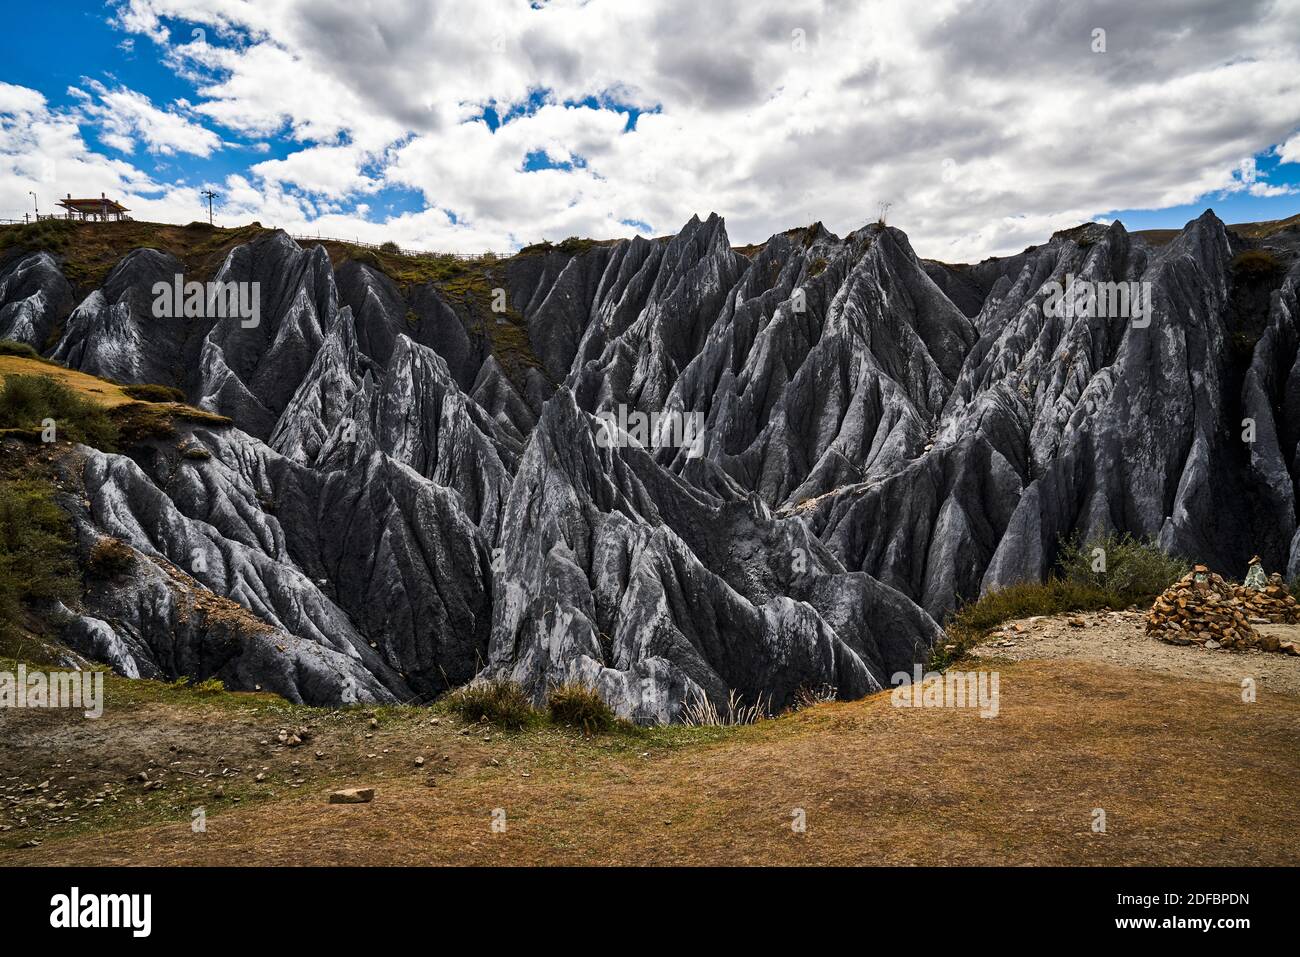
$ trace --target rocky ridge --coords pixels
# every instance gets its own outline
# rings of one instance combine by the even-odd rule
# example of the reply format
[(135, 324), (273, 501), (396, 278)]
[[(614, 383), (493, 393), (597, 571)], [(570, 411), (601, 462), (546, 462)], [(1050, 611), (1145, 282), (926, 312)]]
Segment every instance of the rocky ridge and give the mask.
[[(902, 231), (873, 224), (840, 239), (818, 225), (777, 235), (748, 257), (732, 249), (721, 218), (691, 219), (675, 237), (543, 250), (467, 267), (475, 284), (506, 291), (513, 313), (504, 319), (445, 282), (395, 281), (370, 263), (331, 258), (272, 230), (230, 251), (215, 278), (261, 286), (260, 322), (153, 317), (149, 289), (185, 267), (161, 250), (134, 249), (80, 302), (49, 252), (10, 253), (0, 261), (0, 334), (26, 342), (74, 368), (123, 381), (174, 385), (199, 407), (233, 418), (232, 429), (192, 424), (113, 454), (84, 448), (69, 466), (85, 500), (68, 503), (85, 549), (104, 536), (125, 542), (140, 559), (127, 577), (89, 591), (64, 628), (70, 646), (127, 674), (219, 676), (231, 687), (265, 686), (300, 701), (426, 700), (475, 677), (510, 676), (540, 699), (555, 682), (593, 683), (621, 714), (643, 722), (673, 720), (693, 696), (787, 704), (803, 689), (834, 687), (843, 698), (870, 692), (926, 653), (947, 610), (984, 590), (1046, 575), (1063, 536), (1132, 532), (1226, 572), (1258, 550), (1267, 564), (1300, 574), (1300, 532), (1295, 515), (1300, 371), (1295, 230), (1247, 241), (1208, 212), (1161, 245), (1114, 224), (1069, 231), (1011, 258), (961, 268), (919, 260)], [(1054, 284), (1147, 284), (1152, 308), (1147, 320), (1045, 309)], [(257, 623), (243, 641), (211, 641), (216, 626), (181, 610), (202, 594), (232, 601)], [(611, 444), (608, 422), (630, 414), (702, 426), (692, 448), (620, 432)], [(494, 325), (526, 339), (532, 359), (504, 364), (495, 352)], [(1264, 254), (1266, 269), (1243, 269), (1244, 253)]]

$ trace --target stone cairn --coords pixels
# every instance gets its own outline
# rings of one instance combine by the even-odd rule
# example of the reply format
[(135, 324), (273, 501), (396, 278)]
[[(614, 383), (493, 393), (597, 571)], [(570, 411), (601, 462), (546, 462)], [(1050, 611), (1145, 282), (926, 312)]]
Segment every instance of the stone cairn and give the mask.
[(1290, 624), (1300, 622), (1300, 604), (1290, 594), (1278, 574), (1266, 576), (1257, 556), (1252, 559), (1244, 584), (1234, 584), (1198, 564), (1156, 599), (1148, 617), (1146, 632), (1160, 640), (1177, 645), (1200, 645), (1210, 649), (1256, 649), (1300, 655), (1300, 643), (1279, 639), (1276, 635), (1260, 633), (1254, 626), (1273, 623)]

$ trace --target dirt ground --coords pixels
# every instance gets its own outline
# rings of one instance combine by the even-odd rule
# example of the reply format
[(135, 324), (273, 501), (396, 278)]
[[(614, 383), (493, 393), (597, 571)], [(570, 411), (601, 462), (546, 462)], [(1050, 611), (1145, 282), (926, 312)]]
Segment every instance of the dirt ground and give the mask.
[[(1196, 645), (1176, 646), (1148, 637), (1145, 632), (1146, 613), (1125, 611), (1030, 618), (1007, 623), (994, 638), (974, 649), (977, 656), (1024, 660), (1034, 659), (1095, 661), (1186, 678), (1226, 682), (1240, 686), (1244, 679), (1253, 679), (1258, 688), (1295, 696), (1300, 694), (1300, 657), (1256, 650), (1240, 651), (1223, 649), (1211, 650)], [(1255, 625), (1260, 632), (1276, 634), (1283, 641), (1300, 639), (1300, 625)]]
[[(1053, 653), (1044, 660), (1013, 661), (1021, 642), (971, 666), (999, 672), (1000, 714), (987, 720), (971, 709), (893, 707), (888, 692), (858, 702), (826, 704), (741, 729), (670, 729), (591, 736), (551, 727), (507, 734), (415, 708), (339, 711), (291, 707), (262, 695), (202, 696), (114, 680), (104, 717), (95, 722), (63, 712), (0, 712), (0, 852), (0, 865), (115, 864), (1203, 864), (1296, 864), (1300, 857), (1294, 810), (1300, 803), (1300, 698), (1262, 687), (1255, 702), (1243, 702), (1233, 666), (1205, 681), (1133, 666)], [(374, 786), (372, 804), (330, 806), (327, 794), (337, 786)], [(279, 732), (306, 729), (310, 737), (297, 747), (279, 741)], [(1076, 639), (1050, 638), (1025, 645), (1048, 650)], [(196, 831), (195, 809), (203, 808), (204, 828)]]

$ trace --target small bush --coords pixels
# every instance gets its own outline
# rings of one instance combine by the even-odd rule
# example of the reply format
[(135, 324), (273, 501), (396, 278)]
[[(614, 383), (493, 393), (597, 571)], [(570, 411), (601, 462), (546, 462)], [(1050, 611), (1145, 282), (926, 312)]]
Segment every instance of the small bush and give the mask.
[(580, 728), (587, 734), (613, 730), (619, 724), (615, 713), (595, 689), (580, 683), (567, 683), (550, 691), (547, 701), (548, 709), (552, 721), (558, 724)]
[(4, 377), (4, 386), (0, 396), (0, 427), (40, 431), (46, 418), (54, 421), (58, 438), (79, 441), (103, 450), (114, 450), (118, 437), (117, 428), (102, 407), (84, 398), (71, 388), (55, 379), (38, 375), (10, 375)]
[(31, 345), (13, 340), (4, 339), (0, 339), (0, 355), (7, 356), (13, 356), (32, 359), (41, 359), (40, 355)]
[(33, 602), (74, 600), (79, 594), (71, 528), (67, 516), (54, 500), (52, 486), (36, 481), (0, 481), (0, 636), (7, 637), (16, 632), (25, 605)]
[(136, 560), (133, 550), (125, 543), (115, 538), (105, 536), (99, 539), (92, 548), (88, 560), (87, 570), (92, 576), (104, 579), (112, 579), (125, 574), (131, 570)]
[(153, 384), (122, 385), (122, 391), (132, 398), (142, 401), (154, 403), (165, 403), (169, 402), (180, 403), (185, 402), (185, 395), (181, 390), (169, 386)]
[[(1190, 570), (1187, 563), (1176, 557), (1165, 554), (1153, 541), (1138, 539), (1126, 534), (1111, 535), (1083, 544), (1074, 536), (1062, 542), (1060, 562), (1062, 578), (1079, 586), (1095, 588), (1108, 594), (1107, 604), (1114, 608), (1149, 602)], [(1104, 570), (1093, 571), (1094, 565), (1103, 566)]]
[(445, 700), (448, 708), (465, 720), (477, 722), (485, 719), (495, 725), (515, 731), (535, 723), (539, 715), (528, 696), (517, 683), (503, 679), (468, 685), (453, 692)]
[(1265, 249), (1253, 249), (1244, 251), (1233, 258), (1230, 264), (1231, 270), (1236, 277), (1247, 279), (1264, 279), (1283, 269), (1282, 265), (1275, 255)]
[(396, 242), (390, 240), (383, 243), (379, 246), (380, 251), (389, 254), (400, 254), (400, 248)]

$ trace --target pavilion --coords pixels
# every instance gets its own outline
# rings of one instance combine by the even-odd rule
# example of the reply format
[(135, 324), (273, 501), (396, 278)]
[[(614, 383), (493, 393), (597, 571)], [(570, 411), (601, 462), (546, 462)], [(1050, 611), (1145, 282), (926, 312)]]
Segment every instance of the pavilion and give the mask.
[(88, 221), (119, 221), (129, 218), (124, 215), (129, 210), (115, 200), (109, 199), (102, 192), (100, 198), (73, 198), (69, 192), (65, 199), (58, 201), (57, 205), (67, 210), (67, 218)]

